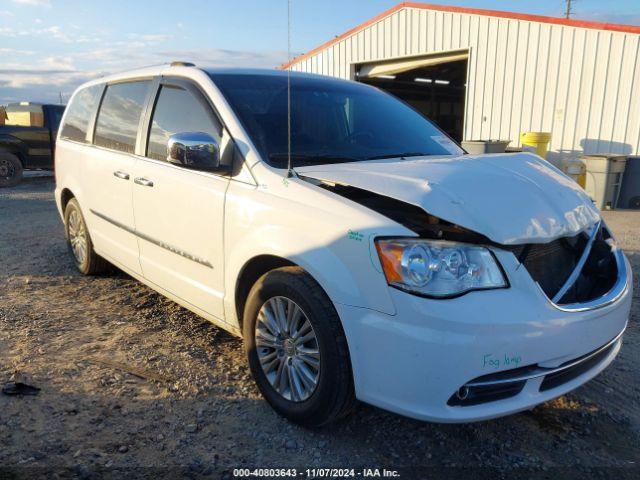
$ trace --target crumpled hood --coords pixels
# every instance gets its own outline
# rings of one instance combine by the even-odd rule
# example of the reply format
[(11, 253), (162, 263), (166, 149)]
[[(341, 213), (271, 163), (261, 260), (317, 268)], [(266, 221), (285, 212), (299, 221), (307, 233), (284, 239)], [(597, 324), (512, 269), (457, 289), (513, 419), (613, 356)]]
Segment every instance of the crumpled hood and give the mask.
[(600, 219), (599, 212), (590, 199), (576, 183), (540, 157), (527, 153), (493, 155), (468, 155), (452, 157), (419, 157), (407, 159), (391, 159), (300, 167), (294, 168), (299, 175), (340, 184), (348, 185), (400, 200), (420, 207), (430, 214), (486, 236), (494, 242), (507, 245), (527, 243), (545, 243), (561, 237), (575, 235)]

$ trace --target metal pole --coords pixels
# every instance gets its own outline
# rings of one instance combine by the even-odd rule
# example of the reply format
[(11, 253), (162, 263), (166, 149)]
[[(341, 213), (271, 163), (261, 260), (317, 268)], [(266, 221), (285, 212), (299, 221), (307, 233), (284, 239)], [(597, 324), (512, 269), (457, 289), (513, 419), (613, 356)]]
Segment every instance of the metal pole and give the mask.
[(565, 18), (569, 19), (573, 12), (572, 11), (572, 4), (571, 6), (572, 0), (565, 0), (566, 6), (565, 14)]

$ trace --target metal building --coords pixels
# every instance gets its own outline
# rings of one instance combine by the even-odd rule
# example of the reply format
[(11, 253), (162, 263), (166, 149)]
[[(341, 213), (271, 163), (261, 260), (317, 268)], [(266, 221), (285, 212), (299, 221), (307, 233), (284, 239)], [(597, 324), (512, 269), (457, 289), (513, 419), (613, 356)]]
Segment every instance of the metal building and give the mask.
[(404, 2), (280, 67), (356, 80), (376, 85), (397, 95), (424, 112), (457, 140), (511, 139), (511, 146), (519, 146), (519, 133), (529, 131), (551, 131), (551, 144), (548, 159), (557, 163), (563, 158), (594, 153), (640, 154), (640, 27), (580, 21), (506, 12)]

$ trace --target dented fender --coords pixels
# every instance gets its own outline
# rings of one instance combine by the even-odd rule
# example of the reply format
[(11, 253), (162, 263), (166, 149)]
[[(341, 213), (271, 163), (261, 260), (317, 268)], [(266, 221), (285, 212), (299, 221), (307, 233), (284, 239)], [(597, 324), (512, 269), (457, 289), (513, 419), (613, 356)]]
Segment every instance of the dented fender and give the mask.
[[(395, 224), (382, 216), (355, 204), (350, 208), (345, 208), (344, 201), (329, 192), (314, 187), (299, 179), (292, 179), (287, 188), (288, 198), (279, 196), (273, 182), (268, 194), (261, 187), (255, 188), (233, 182), (228, 189), (225, 217), (234, 221), (225, 221), (225, 316), (230, 323), (236, 324), (235, 297), (236, 281), (245, 265), (252, 259), (261, 255), (273, 255), (287, 260), (305, 269), (322, 287), (333, 302), (358, 307), (371, 309), (388, 314), (395, 314), (395, 308), (391, 300), (386, 280), (379, 265), (379, 259), (371, 255), (371, 242), (376, 235), (392, 231), (402, 234), (413, 234), (403, 227)], [(310, 202), (316, 206), (311, 210), (308, 202), (298, 203), (291, 198), (303, 197), (302, 190), (306, 198), (317, 197)], [(340, 202), (341, 208), (336, 208), (334, 202)], [(265, 201), (265, 195), (269, 195), (269, 201)]]

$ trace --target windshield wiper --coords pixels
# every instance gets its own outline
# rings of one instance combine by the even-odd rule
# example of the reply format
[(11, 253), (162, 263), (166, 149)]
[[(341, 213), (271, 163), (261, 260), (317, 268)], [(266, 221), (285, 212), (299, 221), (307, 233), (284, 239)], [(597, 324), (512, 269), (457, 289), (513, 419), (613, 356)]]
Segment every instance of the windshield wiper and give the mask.
[[(347, 156), (324, 154), (291, 154), (292, 163), (294, 167), (297, 166), (336, 163), (352, 162), (366, 160), (365, 158)], [(282, 161), (286, 162), (288, 159), (288, 154), (286, 153), (273, 153), (268, 156), (270, 160), (278, 162)]]
[(398, 153), (378, 155), (365, 158), (368, 160), (372, 160), (392, 158), (399, 158), (421, 156), (427, 156), (432, 154), (420, 152), (404, 152), (402, 153)]

